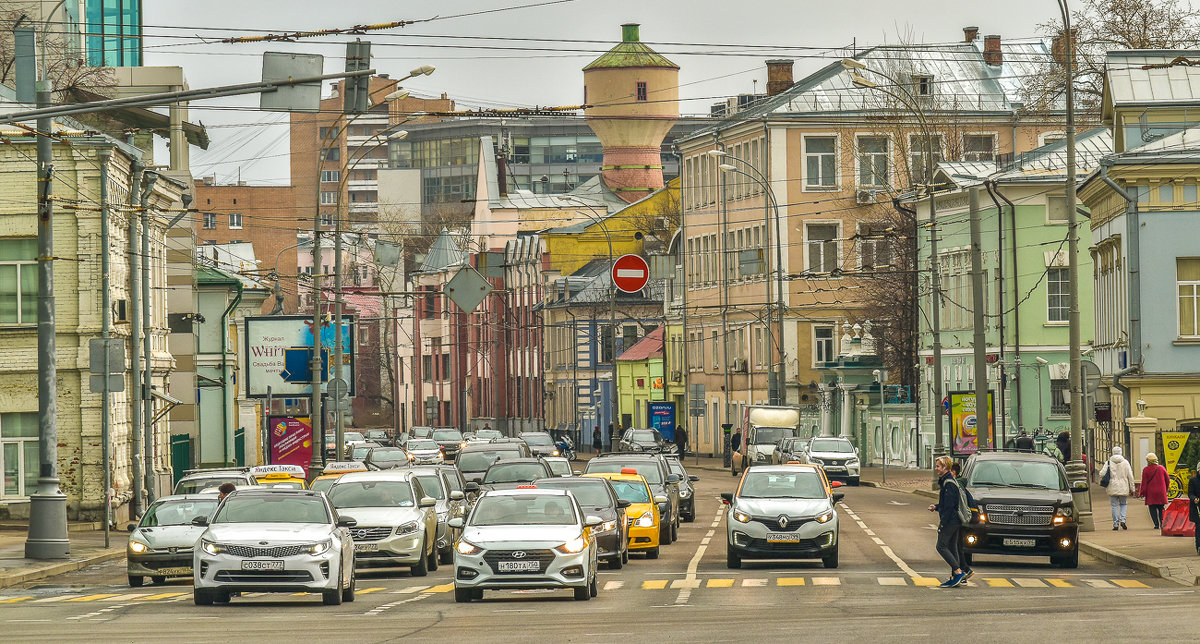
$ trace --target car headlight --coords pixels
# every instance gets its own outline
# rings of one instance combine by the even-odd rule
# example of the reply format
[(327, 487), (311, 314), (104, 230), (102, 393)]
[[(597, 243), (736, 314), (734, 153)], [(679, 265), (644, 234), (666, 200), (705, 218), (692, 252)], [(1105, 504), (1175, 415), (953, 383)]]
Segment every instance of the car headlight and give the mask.
[(734, 511), (733, 516), (736, 521), (743, 523), (747, 523), (751, 520), (751, 516), (743, 512), (739, 511)]
[(587, 545), (587, 541), (581, 533), (579, 536), (554, 548), (557, 551), (564, 554), (575, 554), (583, 551)]
[(410, 521), (397, 527), (395, 533), (397, 535), (402, 535), (414, 533), (418, 531), (420, 527), (419, 523), (415, 521)]
[(468, 555), (475, 555), (482, 551), (482, 549), (475, 545), (461, 538), (455, 545), (455, 549), (459, 554)]
[(1056, 516), (1067, 517), (1073, 517), (1073, 508), (1069, 507), (1060, 507), (1056, 509), (1055, 514)]
[(140, 554), (149, 551), (150, 547), (146, 544), (135, 540), (131, 540), (128, 545), (129, 551), (135, 554)]
[(679, 494), (681, 499), (685, 499), (690, 497), (692, 493), (691, 490), (685, 489), (680, 489)]
[(616, 529), (618, 524), (617, 520), (611, 520), (605, 522), (598, 526), (596, 531), (599, 533), (607, 533), (612, 531)]
[(560, 452), (556, 449), (554, 451), (553, 449), (552, 456), (556, 457), (559, 456), (560, 456)]
[(860, 464), (860, 460), (856, 458), (852, 458), (847, 460), (846, 465), (851, 466), (855, 466)]
[(824, 465), (823, 461), (821, 459), (810, 457), (810, 459), (809, 460), (811, 464)]
[(311, 544), (310, 544), (303, 549), (309, 554), (316, 555), (321, 554), (329, 550), (332, 546), (332, 540), (327, 540)]
[(467, 444), (466, 442), (460, 442), (459, 444), (459, 448), (465, 448)]
[(222, 545), (211, 541), (203, 540), (201, 543), (201, 548), (206, 552), (214, 555), (222, 553), (226, 551), (226, 548)]
[(832, 520), (834, 516), (834, 510), (830, 510), (816, 517), (816, 521), (819, 523), (826, 523)]
[(653, 527), (654, 523), (654, 517), (653, 512), (646, 512), (633, 522), (635, 527)]

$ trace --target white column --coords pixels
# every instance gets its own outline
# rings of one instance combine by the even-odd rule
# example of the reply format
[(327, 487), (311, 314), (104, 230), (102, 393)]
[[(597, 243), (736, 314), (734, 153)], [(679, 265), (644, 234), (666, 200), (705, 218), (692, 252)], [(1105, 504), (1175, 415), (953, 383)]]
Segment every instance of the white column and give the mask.
[(856, 387), (856, 385), (844, 383), (840, 383), (837, 388), (841, 390), (842, 402), (842, 413), (840, 427), (840, 436), (848, 439), (852, 437), (852, 429), (851, 424), (853, 420), (853, 397), (851, 393)]
[(824, 383), (818, 385), (819, 393), (821, 397), (821, 436), (829, 437), (834, 435), (832, 424), (832, 387)]

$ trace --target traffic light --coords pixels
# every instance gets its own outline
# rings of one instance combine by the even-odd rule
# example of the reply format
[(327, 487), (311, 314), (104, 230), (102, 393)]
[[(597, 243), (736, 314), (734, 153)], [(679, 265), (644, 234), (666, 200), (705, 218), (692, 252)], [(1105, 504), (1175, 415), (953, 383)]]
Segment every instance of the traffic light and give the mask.
[[(366, 112), (370, 107), (369, 94), (370, 78), (367, 74), (355, 77), (346, 77), (345, 82), (345, 92), (343, 104), (344, 114), (356, 114)], [(347, 43), (346, 62), (346, 71), (350, 73), (370, 69), (370, 43), (357, 39), (353, 42)]]

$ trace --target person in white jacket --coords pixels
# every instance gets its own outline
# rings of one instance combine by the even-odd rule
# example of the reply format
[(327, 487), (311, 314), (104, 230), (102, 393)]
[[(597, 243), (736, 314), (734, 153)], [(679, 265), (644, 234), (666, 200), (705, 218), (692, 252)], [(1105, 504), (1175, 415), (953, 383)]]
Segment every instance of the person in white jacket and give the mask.
[(1106, 461), (1100, 473), (1102, 479), (1107, 472), (1110, 478), (1106, 489), (1110, 497), (1111, 511), (1114, 531), (1120, 529), (1128, 529), (1126, 522), (1127, 501), (1129, 496), (1135, 490), (1135, 483), (1132, 468), (1129, 463), (1122, 455), (1122, 448), (1114, 445), (1111, 457)]

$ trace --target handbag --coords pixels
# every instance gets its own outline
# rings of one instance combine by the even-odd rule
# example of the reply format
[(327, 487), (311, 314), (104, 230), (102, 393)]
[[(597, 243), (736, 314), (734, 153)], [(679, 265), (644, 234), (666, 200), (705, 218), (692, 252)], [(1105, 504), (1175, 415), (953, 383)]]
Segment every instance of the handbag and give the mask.
[(1105, 488), (1108, 487), (1111, 481), (1111, 468), (1106, 465), (1105, 471), (1101, 477), (1100, 481), (1100, 485)]

